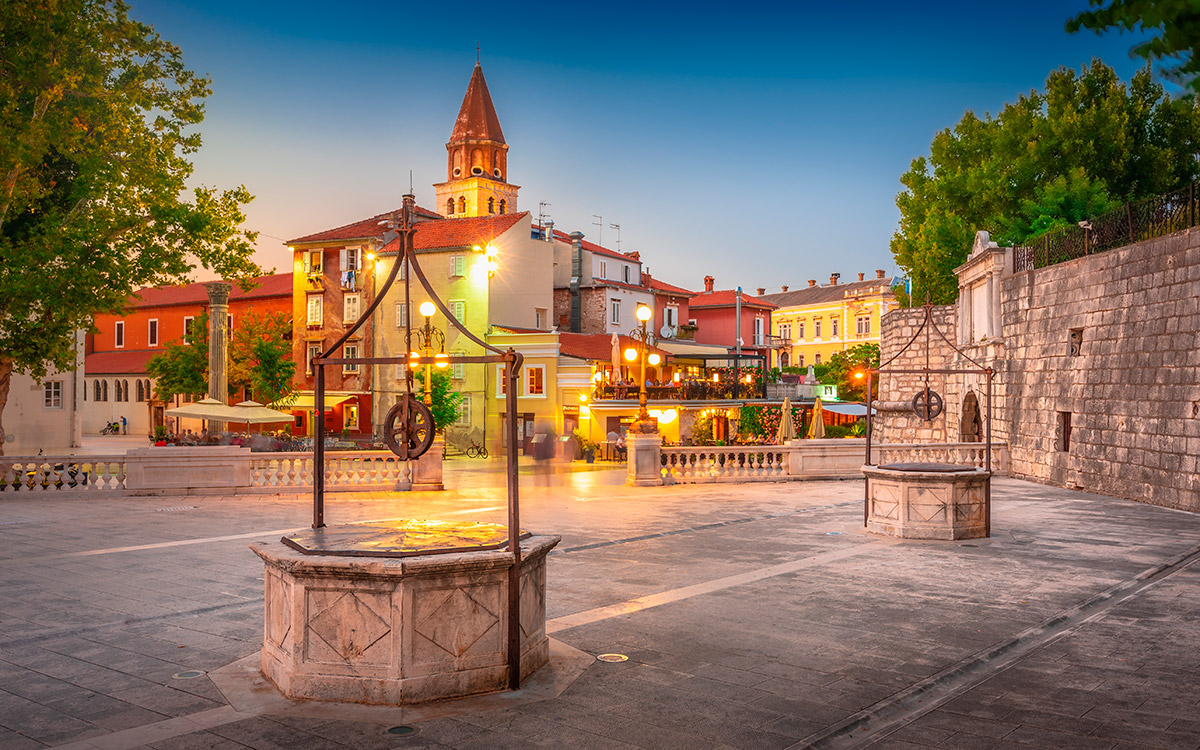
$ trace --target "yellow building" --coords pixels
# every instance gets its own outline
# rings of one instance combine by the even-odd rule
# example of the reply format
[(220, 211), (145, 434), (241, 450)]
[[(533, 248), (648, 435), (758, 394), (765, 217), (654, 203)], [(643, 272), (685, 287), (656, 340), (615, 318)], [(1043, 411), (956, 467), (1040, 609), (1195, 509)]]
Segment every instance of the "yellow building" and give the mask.
[(880, 321), (883, 314), (899, 306), (891, 290), (895, 278), (885, 276), (884, 270), (877, 270), (874, 278), (866, 279), (861, 272), (856, 282), (840, 283), (840, 274), (832, 274), (828, 285), (818, 285), (816, 280), (809, 280), (807, 287), (791, 290), (785, 285), (781, 293), (756, 295), (761, 299), (779, 306), (771, 315), (773, 352), (770, 364), (774, 367), (806, 367), (827, 362), (832, 355), (863, 343), (879, 343)]

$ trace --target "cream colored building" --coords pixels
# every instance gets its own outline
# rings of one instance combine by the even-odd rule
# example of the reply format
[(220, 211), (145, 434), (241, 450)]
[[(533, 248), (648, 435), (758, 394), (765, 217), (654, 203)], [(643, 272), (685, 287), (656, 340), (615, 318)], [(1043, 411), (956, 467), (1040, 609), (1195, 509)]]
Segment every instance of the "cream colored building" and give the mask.
[(70, 452), (81, 446), (84, 399), (84, 332), (76, 332), (75, 356), (76, 362), (75, 370), (67, 372), (51, 371), (40, 380), (14, 372), (11, 377), (8, 398), (3, 410), (3, 423), (5, 434), (3, 453), (8, 456), (35, 456), (41, 451), (50, 454)]

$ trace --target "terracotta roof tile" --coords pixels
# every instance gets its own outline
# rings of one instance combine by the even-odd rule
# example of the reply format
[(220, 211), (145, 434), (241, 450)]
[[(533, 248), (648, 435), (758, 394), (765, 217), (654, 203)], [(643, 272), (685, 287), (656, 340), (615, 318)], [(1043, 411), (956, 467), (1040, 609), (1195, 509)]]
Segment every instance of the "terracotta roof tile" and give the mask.
[[(528, 211), (518, 213), (442, 220), (417, 224), (414, 240), (414, 247), (418, 250), (426, 250), (444, 248), (468, 247), (491, 240), (507, 231), (528, 215)], [(385, 246), (379, 253), (383, 254), (393, 254), (398, 251), (398, 238)]]
[(481, 140), (505, 144), (504, 136), (480, 65), (478, 61), (473, 72), (451, 135), (450, 144), (470, 140)]
[[(208, 302), (208, 294), (203, 282), (177, 286), (147, 287), (137, 291), (130, 299), (129, 304), (132, 308), (154, 307), (189, 304), (203, 304)], [(248, 293), (235, 284), (230, 297), (231, 301), (277, 297), (291, 297), (292, 290), (293, 273), (280, 274), (258, 277), (253, 280), (255, 285)]]
[[(632, 258), (625, 254), (602, 246), (591, 242), (581, 238), (581, 247), (585, 250), (608, 257), (609, 257), (640, 265), (641, 261), (637, 259)], [(568, 234), (556, 229), (554, 231), (554, 238), (570, 244), (571, 240)]]
[[(369, 218), (356, 221), (352, 223), (289, 240), (287, 244), (295, 244), (315, 242), (328, 242), (377, 238), (383, 235), (384, 229), (380, 222), (386, 221), (394, 214), (399, 215), (403, 209), (379, 214)], [(441, 215), (433, 211), (417, 206), (416, 211), (419, 217), (430, 219), (442, 219)]]
[(162, 348), (153, 350), (143, 350), (98, 352), (86, 355), (84, 369), (85, 375), (104, 375), (117, 374), (142, 375), (146, 374), (146, 363), (154, 356), (163, 352)]
[[(727, 306), (732, 307), (736, 305), (736, 290), (718, 290), (697, 294), (689, 303), (689, 309), (693, 310), (698, 308)], [(764, 299), (754, 297), (742, 292), (742, 306), (757, 307), (768, 309), (776, 309), (778, 305)]]
[[(696, 297), (698, 293), (676, 286), (661, 281), (652, 277), (649, 280), (649, 286), (652, 290), (669, 293), (678, 296)], [(645, 274), (643, 274), (643, 282), (644, 286), (647, 279)]]
[(779, 307), (789, 307), (828, 303), (842, 300), (847, 293), (862, 292), (872, 287), (883, 285), (889, 288), (897, 281), (893, 276), (886, 278), (875, 278), (834, 285), (820, 285), (792, 290), (785, 292), (763, 295), (760, 299), (774, 304)]

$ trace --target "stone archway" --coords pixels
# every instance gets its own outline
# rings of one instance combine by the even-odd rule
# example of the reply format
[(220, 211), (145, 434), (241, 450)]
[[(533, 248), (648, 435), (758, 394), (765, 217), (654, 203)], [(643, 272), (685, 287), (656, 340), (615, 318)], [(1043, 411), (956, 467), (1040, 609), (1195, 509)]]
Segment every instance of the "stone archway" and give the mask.
[(962, 403), (960, 426), (960, 442), (983, 442), (983, 426), (977, 397), (973, 391), (968, 391)]

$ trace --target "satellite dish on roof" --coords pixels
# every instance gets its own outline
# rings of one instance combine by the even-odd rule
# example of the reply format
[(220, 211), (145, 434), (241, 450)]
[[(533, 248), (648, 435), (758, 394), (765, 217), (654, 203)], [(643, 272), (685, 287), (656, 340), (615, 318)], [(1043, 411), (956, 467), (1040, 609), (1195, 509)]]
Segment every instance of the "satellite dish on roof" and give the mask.
[(660, 335), (664, 338), (674, 338), (676, 335), (678, 330), (677, 327), (672, 326), (665, 324), (660, 328)]

